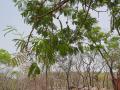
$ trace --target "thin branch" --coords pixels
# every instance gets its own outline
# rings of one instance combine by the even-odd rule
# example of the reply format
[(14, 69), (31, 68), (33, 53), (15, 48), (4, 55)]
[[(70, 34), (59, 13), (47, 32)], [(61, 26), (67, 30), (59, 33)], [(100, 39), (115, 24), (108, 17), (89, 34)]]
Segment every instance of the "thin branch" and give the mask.
[(26, 45), (26, 51), (28, 49), (28, 45), (30, 41), (30, 39), (34, 30), (34, 29), (33, 27), (28, 37)]
[(90, 5), (85, 4), (85, 7), (88, 7), (92, 10), (99, 13), (100, 12), (107, 12), (108, 10), (109, 9), (105, 10), (96, 10), (95, 8), (91, 7), (88, 6)]
[(49, 12), (44, 14), (40, 16), (35, 17), (35, 19), (38, 18), (36, 19), (41, 19), (41, 18), (46, 16), (49, 15), (50, 15), (54, 12), (60, 9), (63, 5), (69, 1), (70, 0), (64, 0), (62, 1), (57, 3), (53, 8), (53, 10), (49, 11)]
[(104, 10), (97, 10), (91, 7), (90, 9), (91, 9), (96, 12), (100, 13), (101, 12), (107, 12), (108, 10), (109, 9), (102, 11)]
[(120, 32), (118, 28), (116, 29), (119, 36), (120, 36)]

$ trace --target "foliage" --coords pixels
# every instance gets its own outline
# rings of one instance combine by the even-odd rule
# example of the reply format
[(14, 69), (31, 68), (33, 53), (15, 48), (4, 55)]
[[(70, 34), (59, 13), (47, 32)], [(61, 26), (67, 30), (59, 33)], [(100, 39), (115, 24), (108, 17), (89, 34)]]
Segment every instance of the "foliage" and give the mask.
[[(119, 49), (119, 37), (115, 36), (112, 36), (112, 32), (113, 32), (117, 31), (118, 35), (120, 35), (119, 31), (120, 27), (120, 14), (119, 16), (120, 6), (119, 8), (120, 2), (117, 0), (12, 0), (16, 3), (15, 4), (19, 9), (21, 13), (21, 14), (24, 18), (25, 23), (32, 25), (32, 29), (27, 39), (22, 40), (18, 39), (14, 39), (16, 40), (16, 44), (18, 48), (22, 52), (27, 52), (30, 58), (32, 54), (32, 60), (36, 59), (34, 60), (37, 62), (42, 63), (47, 67), (45, 68), (50, 68), (50, 66), (56, 63), (56, 58), (57, 56), (64, 57), (69, 55), (73, 55), (79, 53), (85, 53), (96, 52), (100, 54), (106, 62), (109, 67), (111, 67), (110, 66), (109, 62), (113, 60), (112, 55), (112, 51), (115, 51), (118, 47)], [(96, 18), (92, 17), (90, 13), (90, 9), (98, 13), (103, 12), (110, 12), (111, 20), (110, 24), (111, 23), (109, 32), (105, 33), (106, 32), (101, 31), (101, 28), (97, 26), (97, 22)], [(33, 73), (34, 68), (36, 72), (36, 66), (38, 72), (35, 74), (39, 74), (39, 70), (36, 63), (33, 63), (30, 68), (29, 72), (29, 76), (32, 72)], [(104, 11), (100, 11), (97, 9), (104, 6), (106, 6), (108, 10)], [(37, 32), (37, 36), (33, 35), (33, 31)], [(59, 26), (58, 26), (54, 20), (56, 20), (59, 22)], [(61, 16), (64, 17), (64, 21), (61, 20)], [(70, 27), (72, 27), (73, 25), (74, 29)], [(82, 5), (82, 7), (78, 6)], [(72, 22), (72, 24), (69, 23)]]
[(29, 77), (32, 76), (37, 76), (35, 75), (40, 74), (40, 70), (37, 64), (38, 63), (32, 63), (29, 69), (28, 75)]
[(11, 58), (11, 54), (7, 51), (3, 49), (0, 49), (0, 63), (7, 64), (7, 65), (10, 64)]

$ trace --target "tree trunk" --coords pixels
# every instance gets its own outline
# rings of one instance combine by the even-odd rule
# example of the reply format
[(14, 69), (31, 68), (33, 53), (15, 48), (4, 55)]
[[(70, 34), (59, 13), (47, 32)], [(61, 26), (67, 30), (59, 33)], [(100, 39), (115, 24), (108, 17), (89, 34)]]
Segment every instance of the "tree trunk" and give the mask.
[(112, 78), (113, 89), (115, 90), (119, 90), (117, 88), (117, 86), (114, 79), (115, 79), (113, 71), (111, 67), (109, 67), (111, 76)]
[(67, 73), (67, 79), (66, 77), (67, 82), (67, 86), (68, 90), (70, 90), (70, 86), (69, 79), (69, 73)]
[(48, 81), (47, 83), (48, 79), (48, 70), (46, 66), (46, 90), (48, 89)]

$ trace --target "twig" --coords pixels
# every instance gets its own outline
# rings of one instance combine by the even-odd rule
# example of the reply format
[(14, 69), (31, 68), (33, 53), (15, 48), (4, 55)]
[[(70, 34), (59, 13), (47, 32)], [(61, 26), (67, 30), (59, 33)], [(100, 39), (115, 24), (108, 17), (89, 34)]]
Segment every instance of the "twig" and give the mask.
[(28, 45), (30, 41), (30, 39), (34, 30), (34, 29), (33, 27), (28, 37), (26, 45), (26, 51), (28, 49)]
[(40, 16), (35, 17), (35, 19), (38, 19), (39, 17), (39, 19), (48, 15), (50, 15), (54, 12), (60, 9), (63, 5), (69, 1), (70, 0), (64, 0), (60, 2), (55, 5), (57, 7), (52, 8), (54, 9), (50, 11), (49, 12), (44, 14)]

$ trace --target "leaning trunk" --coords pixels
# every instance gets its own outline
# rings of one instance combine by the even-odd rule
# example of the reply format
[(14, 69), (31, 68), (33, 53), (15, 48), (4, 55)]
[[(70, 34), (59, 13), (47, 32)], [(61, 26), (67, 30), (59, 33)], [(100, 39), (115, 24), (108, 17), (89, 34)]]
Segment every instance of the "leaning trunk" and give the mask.
[(114, 74), (112, 68), (109, 67), (112, 80), (113, 88), (114, 90), (118, 90), (117, 87), (117, 86), (114, 79), (115, 79)]

